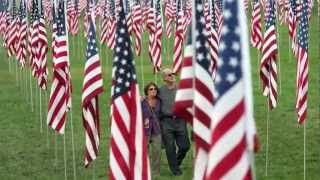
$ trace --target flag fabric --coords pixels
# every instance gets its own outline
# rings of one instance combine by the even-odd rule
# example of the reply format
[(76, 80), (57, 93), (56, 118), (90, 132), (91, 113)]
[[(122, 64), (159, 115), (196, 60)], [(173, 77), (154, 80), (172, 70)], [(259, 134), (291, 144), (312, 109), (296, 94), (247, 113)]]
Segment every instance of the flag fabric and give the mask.
[(195, 143), (195, 148), (196, 150), (194, 164), (194, 179), (204, 179), (207, 167), (209, 146), (210, 146), (211, 126), (213, 114), (214, 88), (214, 82), (212, 78), (212, 73), (210, 67), (211, 63), (211, 59), (209, 51), (208, 38), (208, 33), (205, 28), (204, 7), (200, 0), (194, 0), (193, 3), (194, 14), (193, 17), (194, 22), (193, 26), (192, 37), (194, 41), (193, 47), (194, 51), (193, 58), (194, 78), (193, 101), (194, 110), (192, 126), (193, 128)]
[(9, 25), (7, 33), (8, 31), (7, 37), (8, 35), (7, 43), (8, 55), (9, 57), (14, 56), (16, 55), (17, 49), (18, 33), (18, 18), (16, 10), (16, 4), (15, 0), (13, 0), (12, 3), (12, 20)]
[(126, 12), (125, 10), (127, 24), (128, 30), (129, 35), (131, 35), (133, 27), (133, 20), (132, 13), (130, 13), (134, 11), (132, 10), (131, 9), (131, 5), (128, 0), (125, 0), (126, 8)]
[(130, 38), (128, 33), (122, 1), (120, 1), (119, 11), (119, 18), (117, 21), (117, 36), (113, 62), (112, 78), (113, 84), (112, 91), (112, 107), (111, 130), (110, 150), (109, 173), (109, 179), (113, 180), (116, 179), (121, 179), (146, 180), (151, 179), (150, 174), (150, 170), (148, 156), (146, 136), (144, 134), (143, 122), (140, 99), (139, 90), (136, 78), (135, 67), (133, 63), (133, 55), (131, 51)]
[[(166, 34), (168, 38), (170, 38), (172, 34), (172, 24), (175, 18), (174, 19), (175, 13), (175, 9), (174, 11), (175, 5), (175, 1), (173, 0), (167, 0), (165, 4), (165, 11), (166, 21), (167, 19), (166, 24)], [(176, 20), (177, 22), (177, 19)]]
[(191, 29), (189, 27), (189, 31), (187, 31), (186, 43), (184, 51), (183, 63), (181, 69), (180, 79), (177, 90), (174, 104), (173, 109), (174, 114), (182, 118), (192, 125), (193, 123), (193, 90), (194, 92), (193, 85), (194, 76), (193, 57), (193, 50)]
[(7, 16), (6, 7), (6, 3), (5, 1), (1, 1), (0, 4), (0, 34), (3, 38), (5, 36), (6, 28), (6, 20)]
[(113, 49), (115, 45), (116, 41), (115, 43), (116, 26), (116, 21), (115, 8), (115, 4), (114, 0), (110, 0), (109, 3), (109, 23), (107, 24), (108, 26), (108, 37), (107, 46), (111, 49)]
[(38, 49), (39, 41), (39, 13), (38, 2), (37, 0), (33, 0), (32, 7), (32, 26), (31, 24), (32, 28), (30, 29), (31, 37), (31, 42), (30, 40), (31, 46), (31, 55), (32, 71), (32, 75), (37, 78), (39, 77), (39, 75), (38, 73), (40, 68), (39, 55), (39, 47)]
[(297, 90), (296, 109), (298, 116), (298, 121), (301, 125), (305, 122), (307, 114), (307, 103), (308, 85), (309, 63), (308, 53), (309, 37), (309, 32), (308, 11), (308, 6), (306, 1), (303, 1), (302, 8), (302, 14), (299, 25), (297, 41), (298, 41), (297, 46), (298, 46), (297, 57), (297, 82), (296, 86)]
[(219, 38), (217, 30), (218, 30), (217, 24), (217, 20), (215, 10), (214, 0), (211, 0), (210, 7), (210, 26), (206, 29), (208, 29), (208, 35), (209, 51), (211, 58), (210, 70), (212, 75), (212, 78), (215, 79), (215, 78), (217, 67), (218, 54)]
[(182, 4), (181, 0), (178, 0), (177, 5), (177, 11), (176, 24), (175, 37), (174, 41), (173, 58), (173, 71), (175, 74), (179, 73), (182, 65), (183, 57), (183, 52), (182, 54), (183, 48), (184, 35), (183, 22), (183, 17)]
[(276, 29), (275, 18), (275, 9), (274, 2), (275, 1), (272, 0), (268, 1), (267, 6), (268, 16), (266, 20), (266, 31), (265, 31), (263, 44), (262, 51), (262, 56), (260, 64), (260, 76), (262, 84), (263, 91), (263, 95), (268, 97), (269, 107), (272, 109), (276, 107), (277, 105), (277, 98), (278, 94), (277, 89), (277, 66), (276, 64), (278, 48), (277, 45)]
[(253, 120), (250, 114), (249, 101), (247, 96), (248, 90), (247, 88), (251, 88), (249, 82), (246, 78), (250, 77), (249, 60), (249, 52), (247, 42), (247, 30), (246, 19), (244, 10), (243, 1), (231, 0), (224, 2), (224, 24), (222, 28), (227, 28), (227, 31), (222, 31), (222, 35), (219, 48), (219, 59), (215, 87), (215, 99), (213, 112), (214, 120), (212, 123), (212, 133), (208, 164), (206, 179), (223, 179), (227, 180), (238, 179), (243, 179), (248, 180), (253, 179), (252, 174), (248, 142), (247, 136), (248, 130), (247, 126), (249, 122)]
[(40, 3), (40, 11), (39, 22), (38, 29), (39, 27), (38, 34), (38, 57), (39, 63), (38, 76), (38, 84), (41, 89), (46, 90), (47, 88), (47, 78), (48, 74), (47, 63), (48, 43), (47, 38), (46, 28), (45, 23), (44, 14), (42, 0)]
[(21, 68), (24, 68), (26, 62), (27, 50), (26, 51), (27, 45), (27, 24), (26, 7), (26, 2), (27, 1), (23, 0), (20, 3), (20, 17), (19, 15), (20, 26), (18, 36), (18, 48), (17, 57), (19, 61)]
[(49, 99), (48, 106), (47, 123), (49, 127), (50, 127), (60, 134), (64, 134), (65, 127), (66, 121), (66, 115), (70, 104), (68, 104), (70, 99), (70, 88), (69, 65), (68, 54), (69, 56), (68, 47), (68, 41), (67, 37), (65, 5), (63, 1), (58, 3), (57, 22), (57, 30), (55, 40), (55, 49), (53, 50), (54, 54), (53, 63), (53, 77), (50, 96)]
[(142, 12), (140, 4), (137, 2), (136, 1), (132, 8), (132, 31), (134, 32), (135, 36), (135, 49), (136, 55), (140, 56), (141, 52), (141, 45), (142, 41), (141, 37), (142, 31)]
[(102, 21), (101, 31), (100, 36), (100, 42), (101, 44), (105, 44), (107, 43), (108, 35), (108, 25), (107, 25), (109, 21), (108, 20), (107, 7), (105, 7), (104, 10)]
[(89, 23), (88, 42), (87, 49), (85, 66), (84, 73), (84, 77), (82, 93), (82, 113), (83, 125), (85, 129), (85, 148), (84, 159), (86, 168), (92, 161), (96, 159), (98, 152), (100, 141), (100, 127), (99, 116), (98, 95), (103, 92), (103, 86), (102, 73), (96, 40), (96, 32), (93, 21), (91, 16), (89, 14)]
[(161, 5), (160, 0), (156, 0), (155, 5), (155, 13), (154, 17), (155, 23), (155, 29), (154, 34), (152, 40), (152, 44), (150, 50), (151, 58), (153, 63), (154, 71), (154, 72), (158, 72), (161, 68), (162, 60), (161, 54), (162, 50), (162, 45), (161, 41), (162, 37), (162, 24)]
[(259, 0), (255, 0), (253, 3), (252, 17), (251, 24), (251, 32), (250, 41), (253, 47), (257, 48), (260, 52), (262, 50), (263, 36), (262, 32), (261, 15), (261, 6)]

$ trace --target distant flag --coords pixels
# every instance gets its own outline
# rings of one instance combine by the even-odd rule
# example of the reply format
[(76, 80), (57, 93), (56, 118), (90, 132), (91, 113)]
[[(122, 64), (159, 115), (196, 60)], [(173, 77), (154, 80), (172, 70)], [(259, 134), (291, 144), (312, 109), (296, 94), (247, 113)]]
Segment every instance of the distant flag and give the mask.
[(307, 103), (308, 85), (309, 63), (308, 53), (309, 37), (309, 32), (308, 11), (308, 6), (306, 0), (303, 1), (302, 9), (302, 13), (299, 25), (298, 31), (297, 44), (298, 48), (297, 55), (297, 91), (296, 108), (298, 116), (298, 121), (301, 125), (305, 122), (307, 114)]
[(87, 49), (85, 66), (84, 73), (84, 77), (82, 93), (82, 113), (83, 125), (85, 129), (85, 136), (86, 138), (84, 159), (86, 168), (90, 163), (91, 161), (95, 160), (98, 154), (100, 141), (100, 127), (99, 116), (98, 95), (103, 92), (103, 86), (102, 73), (96, 40), (96, 30), (93, 23), (92, 17), (89, 14), (89, 23), (88, 42)]
[(69, 57), (68, 46), (67, 33), (65, 17), (66, 15), (65, 10), (65, 6), (64, 1), (60, 1), (58, 5), (57, 19), (57, 30), (55, 40), (55, 49), (53, 50), (54, 54), (53, 63), (53, 77), (50, 96), (49, 98), (47, 119), (47, 123), (49, 127), (50, 127), (60, 134), (64, 134), (65, 127), (66, 121), (66, 116), (68, 109), (68, 101), (70, 98), (70, 94), (69, 64), (68, 55)]
[(102, 23), (100, 37), (101, 35), (100, 39), (100, 43), (102, 44), (106, 44), (107, 43), (108, 33), (108, 25), (107, 25), (109, 21), (108, 20), (107, 7), (104, 7), (103, 15), (102, 19)]
[(17, 51), (18, 57), (16, 58), (18, 58), (21, 68), (24, 68), (26, 62), (27, 50), (26, 51), (27, 45), (27, 24), (26, 7), (26, 2), (27, 1), (23, 0), (20, 3), (20, 14), (19, 18), (20, 26), (18, 36), (18, 53)]
[(8, 37), (7, 41), (8, 55), (9, 57), (14, 56), (15, 56), (17, 51), (18, 33), (18, 18), (16, 10), (16, 1), (14, 0), (12, 2), (12, 20), (9, 25), (8, 28)]
[[(174, 20), (174, 12), (173, 8), (175, 5), (175, 0), (167, 0), (165, 4), (165, 8), (166, 24), (166, 34), (168, 38), (170, 38), (172, 34), (172, 23)], [(177, 19), (176, 20), (177, 22)]]
[(134, 32), (135, 36), (135, 49), (136, 55), (140, 56), (141, 52), (142, 34), (142, 11), (140, 3), (136, 2), (135, 3), (132, 8), (132, 31)]
[(252, 111), (252, 103), (249, 102), (251, 89), (250, 79), (249, 56), (247, 41), (247, 27), (243, 3), (242, 1), (232, 0), (224, 1), (224, 24), (222, 28), (227, 30), (222, 32), (222, 35), (219, 48), (219, 60), (215, 85), (215, 99), (213, 112), (212, 133), (210, 150), (208, 160), (208, 166), (206, 179), (223, 179), (227, 180), (238, 179), (243, 179), (248, 180), (253, 179), (252, 165), (249, 149), (248, 126), (249, 124), (254, 125)]
[(250, 41), (253, 47), (257, 48), (260, 52), (262, 50), (263, 36), (262, 32), (261, 15), (261, 6), (259, 0), (254, 0), (253, 5), (252, 15), (251, 24), (251, 32)]
[(162, 37), (162, 19), (161, 10), (160, 5), (161, 7), (160, 0), (156, 0), (155, 5), (155, 17), (154, 15), (155, 23), (155, 29), (154, 34), (152, 39), (152, 43), (150, 52), (152, 61), (153, 62), (154, 72), (158, 72), (160, 70), (162, 62), (161, 54), (162, 50), (162, 45), (161, 41)]
[(33, 76), (38, 78), (39, 76), (38, 72), (39, 72), (40, 67), (39, 56), (39, 46), (38, 48), (39, 42), (39, 13), (38, 2), (37, 0), (33, 0), (32, 7), (32, 22), (30, 31), (31, 35), (31, 41), (30, 39), (31, 45), (31, 56), (30, 54), (32, 65), (32, 74)]
[(132, 15), (133, 11), (132, 13), (133, 10), (131, 10), (131, 5), (129, 1), (127, 0), (125, 0), (125, 11), (127, 24), (128, 30), (129, 35), (131, 35), (133, 26), (133, 19)]
[(210, 71), (212, 75), (212, 78), (215, 79), (217, 68), (218, 53), (219, 39), (217, 30), (218, 28), (217, 23), (217, 19), (216, 15), (215, 10), (214, 0), (211, 0), (211, 2), (209, 6), (210, 8), (210, 26), (206, 29), (210, 30), (208, 32), (209, 52), (211, 57)]
[(46, 23), (44, 18), (43, 5), (41, 0), (40, 5), (40, 13), (39, 22), (38, 29), (39, 27), (38, 34), (39, 37), (38, 42), (38, 57), (39, 63), (38, 76), (38, 84), (41, 89), (46, 90), (47, 86), (47, 80), (48, 72), (47, 65), (47, 61), (48, 45), (46, 27), (45, 25)]
[(183, 17), (182, 4), (181, 0), (178, 0), (177, 5), (177, 11), (176, 24), (175, 37), (174, 41), (173, 58), (173, 72), (177, 74), (178, 73), (179, 73), (181, 68), (183, 59), (183, 55), (182, 51), (183, 51), (184, 32), (183, 25)]
[(289, 36), (291, 40), (293, 52), (296, 56), (297, 46), (297, 41), (296, 43), (297, 37), (297, 28), (298, 22), (297, 9), (297, 5), (295, 0), (290, 0), (289, 20), (288, 24), (289, 32)]
[(148, 158), (147, 143), (146, 137), (144, 133), (143, 123), (139, 91), (139, 90), (136, 78), (135, 68), (133, 60), (133, 55), (131, 51), (130, 38), (128, 33), (122, 1), (120, 1), (119, 18), (117, 21), (117, 36), (113, 62), (112, 78), (113, 84), (112, 91), (112, 107), (111, 130), (110, 150), (109, 173), (109, 180), (120, 179), (145, 180), (151, 179), (150, 174), (150, 170)]
[(269, 106), (272, 109), (276, 107), (277, 105), (277, 98), (278, 94), (277, 89), (277, 66), (276, 64), (278, 48), (277, 46), (276, 27), (276, 23), (274, 0), (270, 0), (269, 2), (268, 0), (267, 6), (268, 16), (266, 20), (266, 31), (265, 31), (263, 44), (262, 51), (262, 56), (260, 66), (260, 77), (262, 81), (263, 94), (264, 96), (268, 96)]
[(114, 0), (109, 0), (109, 23), (107, 24), (108, 26), (108, 38), (107, 45), (110, 49), (114, 49), (115, 43), (116, 26), (116, 21), (115, 8), (115, 4)]

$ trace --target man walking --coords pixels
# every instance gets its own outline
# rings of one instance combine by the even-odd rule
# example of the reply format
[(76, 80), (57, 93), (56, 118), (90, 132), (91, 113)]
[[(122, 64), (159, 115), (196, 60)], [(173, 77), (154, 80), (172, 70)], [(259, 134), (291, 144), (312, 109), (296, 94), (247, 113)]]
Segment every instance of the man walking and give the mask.
[[(182, 119), (175, 116), (172, 111), (174, 103), (177, 87), (175, 81), (175, 77), (173, 71), (167, 68), (162, 71), (162, 76), (164, 84), (159, 90), (159, 97), (161, 101), (160, 116), (160, 126), (161, 126), (163, 142), (165, 147), (166, 153), (167, 158), (170, 169), (174, 175), (178, 176), (182, 174), (180, 167), (181, 164), (186, 155), (186, 154), (190, 147), (190, 143), (189, 141), (187, 128), (185, 120)], [(178, 152), (176, 149), (177, 146)]]

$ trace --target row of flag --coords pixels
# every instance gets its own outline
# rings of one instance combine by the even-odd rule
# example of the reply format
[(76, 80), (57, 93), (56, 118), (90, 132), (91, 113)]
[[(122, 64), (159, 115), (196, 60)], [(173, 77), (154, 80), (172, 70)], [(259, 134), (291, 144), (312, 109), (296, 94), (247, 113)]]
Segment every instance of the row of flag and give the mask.
[[(137, 56), (141, 55), (142, 41), (142, 32), (147, 31), (149, 35), (148, 53), (155, 73), (161, 69), (163, 29), (168, 38), (174, 35), (173, 66), (174, 72), (181, 75), (174, 107), (175, 114), (183, 117), (193, 128), (195, 139), (196, 153), (194, 163), (194, 179), (253, 179), (252, 151), (257, 150), (257, 139), (253, 116), (250, 72), (246, 18), (244, 9), (249, 7), (249, 2), (232, 0), (224, 1), (218, 0), (196, 1), (167, 0), (162, 3), (160, 0), (141, 1), (135, 0), (102, 0), (97, 2), (80, 0), (70, 1), (55, 1), (21, 0), (19, 10), (17, 10), (15, 1), (0, 1), (0, 31), (8, 56), (18, 60), (20, 67), (24, 68), (28, 60), (33, 76), (37, 79), (39, 88), (46, 91), (48, 74), (47, 64), (48, 44), (46, 29), (52, 27), (52, 45), (53, 73), (48, 108), (47, 125), (62, 135), (65, 130), (67, 112), (71, 110), (71, 97), (72, 93), (68, 35), (79, 35), (79, 20), (84, 11), (84, 19), (85, 35), (87, 39), (86, 59), (82, 95), (82, 115), (85, 132), (85, 145), (84, 162), (87, 167), (97, 156), (99, 151), (100, 131), (98, 97), (103, 91), (102, 73), (97, 45), (97, 39), (114, 51), (112, 75), (110, 162), (109, 174), (111, 179), (151, 179), (141, 113), (139, 89), (133, 59), (133, 50)], [(287, 25), (294, 55), (297, 61), (297, 93), (296, 107), (299, 123), (306, 121), (307, 107), (308, 77), (308, 31), (313, 1), (307, 0), (297, 1), (253, 0), (252, 5), (252, 17), (250, 29), (250, 43), (261, 52), (260, 76), (264, 95), (268, 97), (269, 107), (274, 109), (277, 105), (277, 63), (278, 59), (277, 30), (277, 16), (284, 17), (281, 21)], [(265, 32), (262, 29), (261, 16), (264, 15)], [(101, 27), (96, 26), (96, 21), (101, 19)], [(101, 30), (100, 37), (97, 37), (97, 27)]]

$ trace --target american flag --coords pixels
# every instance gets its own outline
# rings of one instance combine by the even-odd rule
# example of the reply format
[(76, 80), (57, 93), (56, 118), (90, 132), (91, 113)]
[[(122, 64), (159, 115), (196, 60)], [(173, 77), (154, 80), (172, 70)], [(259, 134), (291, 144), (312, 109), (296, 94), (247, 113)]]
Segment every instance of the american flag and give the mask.
[(68, 43), (67, 37), (65, 5), (63, 1), (60, 1), (58, 5), (57, 19), (57, 30), (55, 40), (55, 47), (53, 51), (54, 52), (53, 65), (53, 77), (50, 96), (48, 106), (47, 123), (49, 127), (50, 127), (62, 135), (64, 133), (65, 127), (66, 122), (65, 122), (68, 109), (68, 104), (70, 97), (70, 80), (69, 76)]
[(39, 38), (38, 39), (38, 57), (39, 63), (38, 76), (39, 74), (38, 80), (38, 84), (41, 89), (46, 90), (47, 86), (47, 80), (48, 72), (47, 65), (47, 61), (48, 45), (47, 36), (44, 15), (42, 1), (40, 3), (40, 13), (39, 22), (38, 29), (39, 27), (38, 34)]
[(152, 43), (150, 51), (151, 58), (153, 63), (154, 71), (154, 72), (158, 72), (160, 70), (162, 62), (161, 54), (162, 50), (162, 45), (161, 41), (162, 35), (162, 19), (161, 10), (160, 6), (161, 6), (160, 0), (156, 0), (155, 7), (155, 13), (154, 17), (155, 23), (155, 29), (154, 34), (152, 39)]
[(297, 41), (298, 41), (297, 46), (298, 44), (297, 59), (297, 93), (296, 108), (298, 116), (298, 122), (301, 124), (305, 122), (307, 114), (307, 102), (308, 84), (309, 62), (308, 56), (309, 34), (308, 10), (308, 6), (306, 1), (305, 0), (302, 6), (302, 14), (299, 25)]
[(204, 6), (201, 2), (201, 0), (194, 0), (193, 5), (194, 12), (193, 19), (194, 21), (192, 35), (194, 42), (193, 47), (194, 51), (193, 58), (194, 78), (193, 101), (194, 110), (193, 115), (193, 128), (195, 143), (196, 152), (194, 166), (194, 179), (204, 179), (207, 167), (209, 146), (210, 145), (211, 127), (213, 114), (212, 112), (213, 108), (214, 94), (214, 82), (212, 78), (212, 74), (210, 66), (212, 62), (209, 51), (208, 37), (208, 33), (205, 28)]
[(250, 74), (249, 68), (244, 69), (245, 65), (249, 67), (249, 52), (247, 44), (247, 30), (246, 19), (244, 10), (243, 1), (232, 0), (224, 1), (224, 23), (223, 28), (227, 28), (227, 32), (223, 30), (219, 48), (219, 60), (215, 86), (215, 100), (213, 112), (214, 120), (212, 123), (212, 135), (211, 144), (208, 161), (208, 166), (206, 179), (244, 179), (248, 180), (253, 179), (252, 175), (247, 133), (247, 123), (252, 120), (247, 94), (250, 87), (247, 79)]
[(155, 17), (156, 17), (154, 5), (153, 1), (152, 0), (148, 9), (147, 15), (146, 26), (147, 31), (148, 29), (149, 35), (149, 43), (148, 50), (149, 54), (153, 67), (154, 72), (156, 72), (160, 70), (160, 67), (158, 67), (156, 62), (154, 58), (154, 56), (152, 52), (153, 44), (155, 43), (156, 33), (156, 22)]
[(102, 73), (98, 51), (96, 40), (96, 32), (93, 21), (91, 16), (89, 14), (89, 24), (88, 41), (86, 57), (87, 55), (87, 61), (85, 62), (84, 77), (82, 93), (82, 113), (83, 125), (85, 129), (85, 136), (86, 138), (84, 159), (86, 168), (91, 161), (95, 160), (98, 154), (98, 150), (100, 142), (100, 129), (99, 114), (98, 99), (98, 95), (103, 92), (103, 86)]
[(259, 0), (255, 0), (253, 6), (252, 14), (251, 27), (251, 32), (250, 41), (253, 47), (254, 47), (261, 51), (263, 40), (262, 28), (261, 19), (261, 8)]
[(212, 78), (215, 79), (215, 76), (217, 68), (218, 53), (219, 39), (217, 31), (218, 27), (217, 26), (217, 21), (215, 10), (214, 0), (211, 0), (210, 9), (210, 27), (208, 27), (208, 34), (209, 50), (211, 58), (211, 63), (210, 67), (212, 75)]
[(38, 48), (39, 42), (38, 44), (39, 38), (39, 15), (38, 2), (37, 0), (33, 0), (32, 5), (32, 20), (31, 18), (32, 26), (31, 30), (30, 28), (31, 38), (30, 42), (31, 44), (31, 54), (32, 72), (33, 76), (38, 78), (39, 76), (38, 72), (39, 72), (40, 67), (39, 56), (39, 46)]
[(18, 49), (17, 55), (18, 53), (18, 59), (20, 64), (22, 68), (25, 66), (27, 51), (26, 52), (27, 44), (27, 24), (26, 7), (26, 2), (27, 1), (23, 0), (20, 3), (20, 17), (19, 15), (20, 26), (18, 36)]
[(115, 44), (116, 44), (115, 40), (116, 28), (116, 21), (115, 8), (115, 4), (114, 0), (110, 0), (109, 3), (109, 23), (107, 24), (108, 26), (108, 38), (107, 45), (110, 49), (114, 49)]
[(112, 76), (113, 81), (112, 94), (112, 107), (110, 151), (109, 172), (109, 179), (113, 180), (116, 179), (121, 179), (146, 180), (151, 179), (150, 174), (150, 170), (148, 156), (146, 136), (144, 134), (143, 122), (138, 84), (136, 78), (135, 68), (133, 60), (133, 55), (131, 51), (130, 38), (128, 33), (122, 1), (120, 1), (120, 7), (119, 18), (117, 22), (117, 34), (116, 45), (114, 53)]
[(187, 36), (186, 43), (184, 51), (184, 57), (182, 66), (181, 71), (180, 79), (177, 90), (174, 104), (173, 108), (173, 112), (178, 116), (182, 118), (192, 125), (193, 121), (193, 97), (194, 91), (193, 87), (194, 73), (193, 60), (192, 62), (193, 55), (192, 36), (190, 28), (189, 27), (189, 31), (187, 31)]
[(278, 48), (277, 45), (276, 29), (275, 20), (275, 11), (274, 0), (269, 0), (267, 6), (268, 16), (266, 20), (266, 31), (264, 35), (264, 40), (262, 50), (262, 57), (260, 65), (260, 77), (262, 81), (263, 95), (268, 96), (269, 106), (271, 109), (276, 107), (277, 103), (277, 94), (278, 96), (277, 87), (277, 66), (276, 64)]
[(166, 24), (166, 34), (168, 38), (170, 38), (172, 34), (172, 23), (174, 20), (174, 11), (173, 7), (175, 6), (175, 0), (167, 0), (165, 4), (165, 8)]
[(1, 1), (0, 4), (0, 34), (3, 38), (5, 36), (6, 28), (7, 25), (6, 24), (7, 13), (6, 10), (6, 3), (5, 1)]
[(175, 73), (179, 73), (182, 65), (183, 57), (182, 51), (183, 51), (184, 30), (183, 27), (183, 17), (182, 4), (181, 0), (178, 0), (177, 5), (178, 6), (177, 8), (176, 27), (174, 43), (174, 47), (173, 52), (174, 53), (173, 60), (173, 72)]
[(125, 0), (126, 7), (125, 10), (127, 24), (128, 30), (129, 35), (131, 35), (133, 27), (133, 21), (132, 12), (131, 5), (128, 0)]
[(12, 3), (12, 20), (9, 25), (8, 29), (7, 33), (8, 32), (7, 36), (8, 36), (7, 42), (8, 54), (9, 57), (16, 55), (17, 49), (18, 35), (18, 18), (16, 10), (16, 4), (15, 0), (13, 0)]
[(75, 0), (74, 3), (72, 10), (71, 8), (70, 17), (70, 31), (72, 35), (77, 35), (79, 28), (79, 15), (80, 17), (79, 11), (79, 7), (78, 3), (79, 4), (77, 0)]
[(102, 23), (100, 37), (100, 42), (101, 44), (105, 44), (107, 43), (108, 33), (107, 35), (108, 31), (108, 25), (107, 25), (109, 21), (108, 20), (108, 14), (107, 7), (104, 7), (104, 11), (102, 21)]
[(135, 35), (135, 51), (138, 56), (140, 56), (141, 50), (142, 36), (141, 38), (142, 30), (142, 12), (141, 8), (140, 3), (136, 2), (135, 3), (132, 8), (132, 29)]
[(296, 1), (294, 0), (290, 0), (290, 4), (289, 21), (288, 25), (289, 29), (289, 36), (291, 39), (293, 52), (296, 56), (297, 46), (296, 46), (297, 44), (297, 29), (298, 21), (297, 12), (297, 8)]

